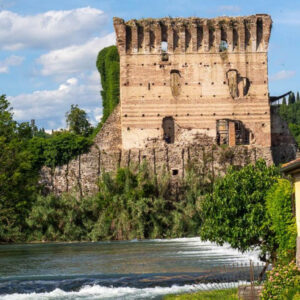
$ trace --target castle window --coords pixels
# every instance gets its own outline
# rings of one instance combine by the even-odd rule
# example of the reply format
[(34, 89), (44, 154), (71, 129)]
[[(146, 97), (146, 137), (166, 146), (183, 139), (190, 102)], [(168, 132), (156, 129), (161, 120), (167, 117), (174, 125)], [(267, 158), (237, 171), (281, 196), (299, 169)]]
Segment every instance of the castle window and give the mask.
[(219, 45), (219, 50), (220, 52), (224, 52), (227, 51), (228, 47), (228, 44), (226, 40), (221, 40), (220, 47)]
[(163, 125), (162, 123), (163, 131), (163, 137), (164, 141), (168, 144), (173, 144), (175, 140), (175, 131), (174, 126), (175, 128), (175, 123), (173, 117), (165, 117), (163, 120)]
[(161, 49), (162, 57), (161, 55), (162, 61), (168, 61), (168, 43), (166, 41), (162, 41), (161, 44)]
[(244, 125), (241, 121), (224, 119), (222, 120), (217, 120), (217, 133), (216, 140), (218, 145), (227, 145), (231, 146), (240, 145), (248, 145), (250, 142), (250, 132)]
[(162, 52), (167, 52), (168, 50), (168, 43), (166, 41), (162, 41), (161, 44), (161, 48)]
[(219, 46), (219, 51), (222, 52), (227, 51), (228, 48), (227, 35), (226, 31), (222, 25), (221, 30), (221, 42)]

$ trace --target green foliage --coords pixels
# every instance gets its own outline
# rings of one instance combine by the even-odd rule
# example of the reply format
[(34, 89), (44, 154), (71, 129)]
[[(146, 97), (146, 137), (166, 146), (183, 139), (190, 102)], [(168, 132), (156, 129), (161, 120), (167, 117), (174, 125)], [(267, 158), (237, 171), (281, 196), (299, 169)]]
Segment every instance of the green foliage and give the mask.
[(164, 197), (164, 184), (160, 185), (156, 184), (155, 176), (150, 173), (146, 165), (143, 165), (136, 173), (128, 169), (119, 169), (114, 177), (107, 173), (104, 173), (99, 183), (100, 191), (98, 195), (101, 213), (90, 235), (92, 240), (111, 239), (128, 239), (139, 238), (137, 239), (164, 237), (168, 236), (169, 228), (171, 224), (171, 219), (168, 213), (169, 203)]
[(294, 104), (296, 100), (295, 95), (292, 91), (291, 95), (290, 93), (288, 99), (288, 104), (291, 105), (289, 104)]
[(13, 119), (10, 105), (3, 94), (0, 98), (0, 187), (0, 241), (7, 242), (17, 240), (21, 240), (24, 232), (24, 217), (28, 211), (34, 198), (37, 187), (38, 174), (33, 167), (33, 156), (27, 148), (27, 141), (31, 134), (29, 134), (28, 127), (25, 123), (18, 125)]
[(201, 291), (194, 293), (185, 294), (177, 295), (168, 295), (163, 298), (165, 300), (215, 300), (225, 299), (228, 300), (235, 300), (239, 299), (238, 296), (238, 292), (236, 288), (232, 288), (234, 289), (215, 290), (207, 291)]
[(276, 299), (289, 300), (295, 299), (299, 299), (300, 293), (300, 272), (297, 267), (294, 261), (293, 261), (288, 264), (281, 265), (279, 264), (275, 266), (272, 270), (267, 272), (267, 279), (264, 286), (261, 297), (262, 300)]
[(120, 60), (117, 48), (116, 46), (112, 46), (102, 49), (99, 53), (97, 59), (96, 65), (99, 72), (101, 76), (101, 81), (102, 89), (101, 94), (102, 98), (103, 112), (102, 123), (106, 121), (106, 120), (110, 114), (114, 109), (119, 102), (119, 97), (120, 93), (119, 89), (120, 73)]
[(56, 166), (60, 166), (65, 164), (73, 158), (80, 154), (87, 152), (92, 143), (92, 140), (88, 138), (66, 131), (54, 132), (49, 138), (33, 137), (29, 142), (28, 148), (34, 155), (34, 163), (36, 168), (40, 168), (44, 165), (53, 168)]
[(31, 211), (26, 219), (26, 222), (29, 228), (29, 231), (27, 239), (30, 241), (54, 241), (58, 240), (63, 241), (76, 241), (85, 240), (89, 230), (91, 229), (92, 225), (97, 219), (98, 209), (94, 209), (96, 203), (95, 199), (87, 197), (80, 200), (73, 194), (64, 194), (60, 197), (53, 195), (49, 195), (45, 197), (38, 196), (32, 207)]
[(54, 241), (61, 240), (113, 240), (155, 238), (164, 238), (188, 236), (197, 236), (201, 223), (199, 211), (201, 197), (208, 185), (202, 187), (202, 182), (194, 182), (197, 172), (189, 172), (188, 179), (177, 193), (169, 188), (170, 178), (166, 173), (156, 177), (149, 169), (145, 163), (136, 170), (128, 168), (120, 168), (114, 176), (104, 172), (99, 180), (99, 193), (92, 197), (83, 197), (80, 201), (77, 193), (63, 195), (59, 197), (51, 195), (45, 197), (39, 196), (34, 203), (26, 220), (28, 227), (28, 240), (37, 240)]
[(91, 134), (92, 130), (91, 124), (88, 121), (86, 112), (78, 107), (78, 105), (71, 105), (70, 111), (66, 113), (66, 122), (70, 132), (78, 135), (87, 137)]
[(267, 167), (263, 160), (259, 160), (255, 165), (248, 165), (236, 172), (232, 167), (224, 177), (215, 183), (213, 193), (209, 194), (205, 197), (201, 207), (202, 211), (203, 224), (201, 228), (200, 235), (203, 240), (209, 240), (221, 244), (228, 242), (233, 248), (237, 248), (241, 251), (246, 251), (255, 247), (259, 247), (261, 252), (261, 259), (266, 260), (268, 256), (274, 259), (277, 246), (275, 240), (275, 234), (269, 227), (269, 220), (266, 215), (265, 194), (277, 180), (279, 176), (279, 170), (274, 167)]
[(299, 92), (297, 92), (296, 98), (294, 93), (290, 94), (288, 100), (288, 106), (284, 97), (282, 104), (279, 109), (279, 113), (282, 119), (283, 119), (287, 122), (292, 133), (298, 145), (300, 145), (300, 99)]
[(293, 216), (292, 207), (292, 188), (291, 184), (288, 180), (284, 179), (279, 179), (267, 193), (266, 198), (267, 216), (269, 217), (271, 225), (270, 227), (275, 233), (275, 239), (278, 245), (278, 255), (282, 258), (280, 259), (286, 258), (289, 260), (293, 258), (295, 255), (296, 238), (297, 234), (295, 217)]

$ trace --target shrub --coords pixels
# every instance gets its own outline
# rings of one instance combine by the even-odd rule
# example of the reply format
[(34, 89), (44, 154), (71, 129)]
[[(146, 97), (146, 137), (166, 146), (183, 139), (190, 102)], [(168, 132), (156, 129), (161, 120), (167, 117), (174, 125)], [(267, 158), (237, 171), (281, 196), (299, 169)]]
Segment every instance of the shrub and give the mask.
[(296, 235), (297, 235), (295, 218), (292, 211), (292, 188), (291, 184), (288, 180), (284, 179), (279, 179), (272, 187), (268, 192), (266, 196), (267, 215), (270, 220), (271, 225), (271, 229), (275, 232), (275, 240), (278, 244), (277, 256), (282, 260), (284, 259), (289, 261), (295, 256), (296, 244)]
[(261, 297), (262, 300), (277, 299), (285, 299), (289, 300), (294, 299), (299, 296), (300, 290), (300, 272), (297, 267), (294, 261), (293, 261), (288, 264), (283, 265), (279, 264), (272, 269), (272, 270), (267, 272), (267, 279), (264, 286)]

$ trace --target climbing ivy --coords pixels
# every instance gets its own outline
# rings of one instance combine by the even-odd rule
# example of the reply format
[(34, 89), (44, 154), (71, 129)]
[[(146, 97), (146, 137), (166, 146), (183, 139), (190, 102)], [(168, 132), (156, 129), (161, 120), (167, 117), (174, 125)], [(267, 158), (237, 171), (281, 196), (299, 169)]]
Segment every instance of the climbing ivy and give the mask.
[(120, 60), (117, 48), (116, 46), (112, 46), (102, 49), (99, 53), (97, 59), (96, 65), (99, 72), (100, 73), (102, 88), (101, 94), (102, 98), (103, 114), (102, 118), (101, 123), (104, 123), (110, 114), (114, 109), (119, 102), (120, 88), (119, 90), (120, 67)]

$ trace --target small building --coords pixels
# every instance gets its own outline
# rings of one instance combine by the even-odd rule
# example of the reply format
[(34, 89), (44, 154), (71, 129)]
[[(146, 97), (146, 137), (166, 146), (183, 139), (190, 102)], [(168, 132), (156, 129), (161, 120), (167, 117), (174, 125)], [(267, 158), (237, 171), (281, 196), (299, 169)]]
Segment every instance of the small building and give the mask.
[(296, 215), (297, 235), (297, 243), (296, 262), (299, 268), (300, 266), (300, 158), (296, 159), (287, 163), (282, 166), (281, 170), (284, 174), (291, 175), (292, 178), (294, 183), (295, 189), (295, 211)]

